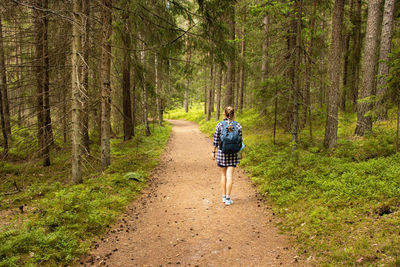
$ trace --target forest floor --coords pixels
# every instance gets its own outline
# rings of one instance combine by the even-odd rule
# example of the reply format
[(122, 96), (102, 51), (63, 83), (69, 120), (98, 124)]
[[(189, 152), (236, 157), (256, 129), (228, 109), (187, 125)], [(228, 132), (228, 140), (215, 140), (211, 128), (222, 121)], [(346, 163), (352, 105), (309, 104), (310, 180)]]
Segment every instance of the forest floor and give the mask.
[(293, 241), (290, 236), (280, 234), (276, 224), (278, 220), (269, 206), (264, 204), (249, 179), (240, 168), (235, 169), (232, 197), (234, 204), (226, 207), (222, 202), (220, 186), (219, 171), (211, 157), (211, 139), (199, 131), (197, 124), (185, 121), (171, 120), (173, 127), (171, 137), (160, 164), (154, 172), (149, 186), (144, 192), (141, 198), (132, 203), (118, 221), (100, 241), (92, 246), (92, 250), (77, 263), (82, 266), (100, 265), (107, 266), (220, 266), (303, 266), (293, 246)]

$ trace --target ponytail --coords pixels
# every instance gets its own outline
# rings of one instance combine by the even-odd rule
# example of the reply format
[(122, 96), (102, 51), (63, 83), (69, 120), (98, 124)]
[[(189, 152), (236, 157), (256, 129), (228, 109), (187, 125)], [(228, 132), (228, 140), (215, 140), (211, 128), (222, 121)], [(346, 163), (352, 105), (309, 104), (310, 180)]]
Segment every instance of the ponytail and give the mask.
[(226, 118), (228, 118), (228, 119), (230, 123), (229, 124), (228, 130), (231, 132), (232, 132), (233, 128), (231, 121), (232, 122), (234, 118), (234, 108), (231, 106), (227, 106), (224, 111)]

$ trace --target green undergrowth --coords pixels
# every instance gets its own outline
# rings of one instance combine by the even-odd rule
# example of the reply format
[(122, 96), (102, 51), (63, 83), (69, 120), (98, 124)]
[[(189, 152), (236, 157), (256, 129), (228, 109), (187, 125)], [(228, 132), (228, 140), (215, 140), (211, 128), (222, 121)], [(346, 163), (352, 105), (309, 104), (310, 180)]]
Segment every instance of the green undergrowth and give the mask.
[[(43, 170), (34, 164), (31, 166), (25, 165), (21, 171), (16, 166), (4, 163), (1, 169), (7, 173), (4, 177), (14, 177), (20, 184), (24, 192), (2, 200), (8, 204), (3, 205), (2, 209), (11, 208), (15, 201), (20, 205), (27, 205), (28, 212), (14, 217), (13, 221), (0, 227), (0, 266), (64, 266), (72, 264), (77, 258), (88, 250), (91, 243), (109, 227), (124, 210), (129, 202), (140, 194), (141, 189), (145, 187), (151, 171), (156, 165), (170, 135), (171, 127), (169, 123), (164, 127), (156, 127), (149, 137), (139, 135), (128, 141), (117, 139), (111, 140), (111, 165), (102, 174), (98, 160), (86, 158), (83, 163), (84, 183), (77, 185), (71, 185), (67, 183), (70, 175), (70, 162), (64, 160), (68, 158), (67, 151), (59, 152), (59, 156), (54, 155), (53, 165)], [(18, 177), (22, 172), (27, 177)], [(93, 147), (94, 151), (99, 148)]]
[[(272, 119), (266, 119), (253, 110), (248, 110), (241, 116), (236, 117), (243, 127), (246, 150), (241, 165), (258, 187), (260, 193), (272, 204), (274, 212), (281, 218), (280, 229), (296, 238), (299, 253), (303, 255), (309, 265), (322, 266), (400, 266), (400, 153), (395, 154), (395, 125), (394, 121), (374, 125), (374, 131), (363, 138), (353, 136), (356, 118), (354, 114), (340, 114), (338, 146), (332, 150), (323, 149), (323, 118), (317, 114), (313, 118), (313, 142), (310, 141), (308, 127), (302, 130), (298, 150), (299, 159), (297, 164), (291, 160), (290, 134), (278, 128), (275, 146), (272, 139)], [(216, 120), (205, 122), (202, 106), (196, 106), (187, 114), (181, 109), (169, 112), (170, 118), (186, 119), (199, 123), (201, 130), (211, 136), (215, 128)]]

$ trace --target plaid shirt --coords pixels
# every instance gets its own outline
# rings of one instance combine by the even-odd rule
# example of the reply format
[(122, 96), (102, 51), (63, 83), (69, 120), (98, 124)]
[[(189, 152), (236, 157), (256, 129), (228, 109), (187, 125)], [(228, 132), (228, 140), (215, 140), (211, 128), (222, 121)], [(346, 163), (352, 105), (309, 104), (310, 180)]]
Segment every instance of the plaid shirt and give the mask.
[[(240, 162), (240, 157), (238, 153), (232, 154), (226, 154), (221, 151), (220, 144), (220, 137), (222, 132), (222, 128), (223, 128), (222, 122), (219, 122), (216, 127), (214, 135), (213, 144), (213, 146), (218, 148), (217, 152), (216, 159), (218, 166), (223, 167), (232, 166), (236, 167)], [(242, 126), (238, 123), (236, 121), (239, 136), (242, 137)], [(227, 121), (229, 119), (223, 119)]]

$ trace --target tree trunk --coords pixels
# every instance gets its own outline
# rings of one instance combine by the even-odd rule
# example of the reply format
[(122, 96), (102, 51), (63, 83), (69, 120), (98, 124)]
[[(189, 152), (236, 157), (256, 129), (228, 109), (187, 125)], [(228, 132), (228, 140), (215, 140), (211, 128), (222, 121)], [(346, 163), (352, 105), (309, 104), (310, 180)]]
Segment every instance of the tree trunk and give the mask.
[(81, 57), (82, 51), (82, 18), (81, 20), (82, 12), (82, 0), (73, 0), (73, 12), (72, 35), (72, 55), (71, 59), (72, 71), (72, 113), (72, 117), (71, 121), (72, 129), (72, 175), (71, 179), (73, 184), (78, 184), (82, 182), (81, 167), (81, 153), (82, 155), (81, 146), (83, 146), (81, 121), (82, 113), (82, 108), (81, 104), (84, 97), (83, 94), (83, 88), (84, 84), (82, 84), (83, 79), (82, 75), (83, 73), (82, 69), (84, 64)]
[(82, 0), (82, 27), (81, 31), (83, 31), (82, 42), (82, 52), (84, 61), (82, 67), (82, 88), (83, 92), (82, 99), (82, 143), (85, 150), (88, 155), (90, 151), (89, 144), (89, 48), (90, 50), (89, 39), (90, 26), (89, 24), (90, 8), (90, 4), (89, 0)]
[[(225, 106), (234, 106), (234, 93), (235, 71), (235, 46), (236, 45), (232, 44), (232, 51), (230, 51), (230, 55), (228, 60), (227, 69), (227, 88), (225, 98)], [(229, 38), (231, 41), (235, 40), (235, 8), (233, 4), (231, 7), (230, 5), (229, 16)]]
[(354, 25), (352, 33), (353, 45), (350, 56), (351, 67), (349, 75), (350, 89), (352, 101), (352, 107), (353, 111), (356, 111), (358, 95), (359, 87), (359, 83), (361, 55), (361, 49), (362, 45), (361, 36), (361, 23), (362, 25), (361, 16), (361, 10), (362, 0), (353, 0), (354, 4), (354, 11), (351, 18), (353, 26)]
[(302, 13), (303, 4), (302, 0), (296, 0), (297, 17), (298, 16), (296, 23), (296, 52), (294, 66), (294, 72), (293, 95), (293, 119), (291, 127), (292, 143), (291, 156), (297, 164), (298, 158), (297, 148), (299, 129), (299, 101), (301, 89), (300, 88), (300, 73), (301, 51), (301, 42), (302, 38), (301, 34), (302, 28)]
[(397, 98), (397, 111), (396, 118), (397, 116), (396, 121), (396, 137), (395, 141), (396, 145), (396, 153), (399, 152), (399, 132), (400, 116), (400, 100), (398, 96)]
[[(123, 56), (123, 70), (122, 85), (123, 117), (123, 121), (124, 141), (132, 139), (133, 133), (132, 116), (131, 105), (131, 70), (131, 38), (130, 36), (131, 32), (131, 28), (129, 20), (129, 14), (123, 14), (124, 17), (123, 22), (124, 23), (123, 28), (122, 34)], [(124, 7), (127, 8), (127, 6)]]
[(0, 89), (0, 115), (1, 125), (3, 137), (4, 141), (3, 139), (4, 156), (7, 157), (8, 152), (9, 148), (8, 141), (8, 134), (6, 130), (5, 121), (3, 110), (3, 108), (2, 93)]
[(204, 68), (204, 114), (207, 115), (207, 108), (208, 94), (207, 83), (208, 85), (207, 74), (207, 65), (205, 65)]
[(375, 79), (375, 70), (377, 62), (377, 53), (379, 33), (379, 28), (381, 13), (381, 6), (382, 0), (370, 0), (368, 6), (368, 13), (366, 33), (366, 38), (364, 52), (364, 57), (362, 67), (362, 72), (361, 89), (359, 95), (359, 99), (364, 101), (357, 104), (357, 123), (355, 131), (355, 135), (362, 136), (367, 132), (372, 131), (372, 117), (370, 113), (372, 110), (373, 105), (370, 98), (373, 95)]
[(102, 47), (101, 54), (101, 64), (100, 69), (101, 77), (100, 75), (101, 91), (101, 145), (100, 143), (101, 151), (101, 161), (104, 169), (110, 165), (110, 135), (111, 129), (110, 125), (111, 97), (111, 44), (112, 22), (112, 18), (111, 14), (112, 8), (112, 0), (103, 0), (102, 21), (102, 39), (101, 43)]
[(11, 134), (10, 114), (9, 107), (7, 84), (6, 68), (5, 61), (4, 48), (3, 44), (4, 42), (3, 38), (2, 23), (2, 17), (0, 13), (0, 87), (2, 99), (1, 98), (2, 104), (2, 111), (4, 119), (4, 124), (5, 130), (8, 136), (12, 135)]
[(214, 112), (215, 112), (215, 76), (216, 76), (215, 72), (216, 68), (214, 62), (212, 62), (212, 66), (211, 67), (212, 71), (210, 73), (211, 76), (210, 79), (211, 99), (210, 106), (211, 108), (211, 113)]
[(343, 73), (342, 80), (342, 87), (340, 93), (340, 105), (339, 105), (341, 110), (344, 111), (346, 110), (347, 89), (348, 79), (348, 70), (349, 56), (350, 50), (349, 52), (350, 44), (350, 35), (346, 33), (346, 37), (344, 43), (345, 47), (344, 56)]
[[(184, 104), (185, 112), (188, 113), (189, 111), (189, 96), (190, 78), (190, 74), (189, 76), (190, 71), (191, 53), (191, 46), (189, 38), (187, 37), (185, 41), (185, 44), (187, 51), (185, 55), (185, 65), (186, 79), (186, 83), (184, 95)], [(187, 22), (188, 27), (188, 31), (191, 27), (191, 23), (189, 22)]]
[[(295, 113), (294, 110), (295, 97), (294, 95), (296, 91), (296, 87), (295, 83), (296, 81), (296, 77), (295, 56), (296, 54), (294, 52), (296, 48), (296, 36), (297, 22), (296, 18), (292, 18), (289, 25), (290, 25), (287, 30), (287, 53), (286, 57), (288, 66), (287, 71), (285, 74), (290, 83), (289, 87), (290, 86), (288, 94), (289, 94), (287, 103), (286, 107), (285, 118), (286, 122), (285, 127), (285, 131), (289, 132), (293, 131), (292, 127), (294, 122), (294, 118), (293, 117)], [(297, 3), (294, 0), (293, 3)]]
[(131, 108), (132, 128), (132, 133), (133, 137), (135, 135), (136, 117), (137, 112), (136, 99), (136, 90), (139, 80), (139, 78), (136, 72), (137, 72), (137, 66), (139, 61), (137, 53), (138, 44), (136, 40), (134, 43), (134, 49), (133, 53), (134, 65), (132, 76), (133, 78), (132, 89)]
[(216, 120), (218, 121), (220, 120), (221, 102), (221, 98), (222, 80), (222, 66), (219, 66), (218, 79), (217, 93), (216, 106)]
[(208, 99), (207, 112), (206, 121), (209, 121), (211, 117), (212, 107), (212, 92), (213, 88), (212, 84), (213, 76), (213, 64), (211, 63), (209, 75), (209, 83), (210, 83), (208, 91)]
[(264, 31), (262, 49), (262, 61), (261, 65), (262, 67), (261, 71), (262, 73), (261, 78), (261, 82), (264, 83), (268, 76), (269, 68), (268, 56), (269, 38), (269, 17), (270, 16), (266, 15), (263, 20)]
[[(16, 92), (17, 99), (18, 97), (17, 106), (17, 123), (18, 127), (22, 127), (23, 123), (23, 113), (23, 102), (22, 97), (23, 93), (22, 78), (22, 72), (19, 68), (15, 71), (16, 83), (18, 88), (20, 88), (21, 89)], [(14, 28), (15, 34), (14, 38), (15, 46), (15, 63), (18, 67), (23, 65), (22, 60), (22, 51), (21, 47), (22, 47), (21, 35), (22, 35), (20, 31), (18, 31), (18, 26), (19, 22), (18, 18), (14, 18)]]
[(327, 116), (325, 129), (324, 146), (328, 148), (334, 147), (337, 143), (338, 117), (339, 90), (340, 88), (340, 68), (337, 66), (341, 66), (342, 40), (342, 33), (343, 17), (345, 0), (335, 0), (334, 8), (333, 10), (331, 43), (329, 59), (330, 64), (329, 69), (330, 79), (330, 83), (328, 95), (327, 112)]
[(189, 111), (189, 94), (190, 80), (188, 77), (186, 80), (186, 83), (184, 95), (184, 104), (185, 112), (188, 113)]
[[(50, 164), (49, 145), (46, 124), (46, 108), (44, 100), (46, 93), (45, 94), (46, 80), (46, 69), (48, 72), (48, 68), (46, 68), (46, 63), (49, 63), (46, 59), (47, 55), (46, 51), (47, 33), (47, 20), (41, 10), (35, 9), (34, 14), (35, 36), (36, 36), (35, 45), (36, 77), (36, 108), (37, 114), (38, 136), (39, 148), (40, 154), (43, 159), (43, 166), (49, 166)], [(36, 6), (40, 9), (46, 8), (46, 0), (36, 0)]]
[[(150, 135), (150, 132), (148, 120), (148, 116), (147, 89), (146, 72), (145, 68), (146, 64), (146, 54), (145, 52), (146, 46), (144, 42), (142, 44), (141, 59), (143, 68), (142, 85), (142, 101), (143, 113), (143, 117), (145, 129), (145, 135), (148, 136)], [(140, 35), (139, 38), (141, 39)]]
[[(269, 56), (268, 52), (269, 46), (269, 15), (266, 15), (263, 20), (263, 26), (264, 30), (263, 35), (262, 52), (261, 73), (261, 80), (262, 92), (266, 93), (268, 88), (267, 89), (266, 81), (268, 77), (269, 71)], [(264, 97), (259, 97), (259, 104), (262, 110), (261, 110), (263, 114), (266, 114), (267, 105), (266, 98)]]
[(68, 129), (67, 117), (66, 114), (68, 113), (67, 106), (67, 89), (68, 88), (64, 87), (62, 93), (62, 121), (63, 137), (63, 141), (65, 145), (67, 143)]
[(239, 99), (239, 104), (238, 102), (239, 110), (239, 114), (242, 114), (243, 110), (244, 95), (245, 85), (245, 44), (246, 46), (245, 37), (245, 30), (246, 16), (246, 12), (244, 12), (242, 22), (243, 23), (242, 27), (241, 36), (242, 34), (241, 47), (241, 56), (242, 58), (240, 68), (240, 80)]
[(7, 110), (6, 105), (8, 105), (7, 86), (6, 72), (5, 61), (3, 41), (2, 26), (2, 18), (0, 13), (0, 106), (1, 124), (3, 136), (4, 140), (3, 141), (4, 153), (5, 157), (8, 153), (8, 143), (9, 129), (10, 127), (8, 126), (9, 122), (9, 114), (7, 117)]
[[(234, 91), (234, 97), (235, 95), (234, 104), (234, 108), (236, 111), (236, 112), (238, 111), (239, 101), (240, 80), (240, 60), (237, 60), (235, 66), (235, 81), (234, 86), (235, 84)], [(239, 45), (238, 43), (237, 50), (238, 51), (240, 51), (241, 50)]]
[[(351, 34), (350, 32), (346, 32), (346, 34), (344, 42), (344, 61), (343, 68), (342, 83), (342, 87), (340, 93), (340, 103), (339, 105), (341, 110), (344, 111), (346, 110), (346, 103), (348, 88), (348, 71), (349, 67), (350, 47), (350, 40)], [(354, 5), (354, 1), (350, 0), (349, 17), (351, 17), (353, 13)]]
[(158, 122), (159, 126), (162, 126), (162, 107), (161, 88), (161, 84), (160, 69), (159, 67), (160, 63), (158, 59), (158, 55), (156, 53), (155, 58), (155, 63), (154, 61), (155, 67), (155, 85), (156, 103), (156, 107), (157, 111), (156, 111), (158, 119)]
[(312, 143), (312, 129), (311, 112), (311, 108), (310, 93), (312, 69), (311, 68), (312, 63), (312, 59), (314, 52), (315, 25), (317, 1), (313, 0), (313, 14), (311, 20), (311, 33), (310, 44), (309, 44), (307, 56), (305, 64), (306, 64), (305, 69), (305, 82), (303, 110), (301, 128), (305, 126), (307, 122), (307, 114), (308, 116), (309, 123), (310, 129), (310, 140)]
[(276, 135), (277, 121), (277, 117), (278, 101), (278, 88), (275, 88), (274, 105), (274, 117), (273, 134), (273, 143), (275, 146), (276, 142)]
[(391, 47), (393, 29), (394, 9), (395, 0), (385, 0), (384, 14), (383, 17), (381, 38), (380, 49), (380, 53), (378, 70), (377, 93), (377, 101), (376, 105), (377, 113), (377, 120), (387, 120), (388, 116), (387, 111), (388, 111), (387, 100), (387, 84), (386, 80), (389, 73), (389, 68), (388, 64)]
[[(49, 61), (48, 34), (48, 23), (47, 14), (43, 14), (44, 36), (43, 48), (44, 66), (44, 105), (44, 112), (45, 134), (45, 140), (46, 146), (50, 147), (50, 146), (54, 144), (54, 140), (53, 136), (51, 118), (50, 95), (49, 91), (50, 67)], [(48, 0), (42, 0), (43, 6), (44, 9), (48, 9)]]
[[(320, 80), (319, 101), (320, 109), (323, 109), (323, 107), (326, 102), (326, 84), (324, 81), (325, 76), (326, 72), (326, 56), (324, 53), (320, 58), (320, 64), (318, 64), (319, 68), (319, 74), (322, 78), (322, 80)], [(326, 24), (325, 19), (322, 19), (321, 31), (322, 29), (323, 33), (326, 29)], [(322, 18), (326, 18), (326, 11), (327, 10), (323, 9), (322, 14)], [(323, 45), (327, 45), (325, 40), (321, 41)]]
[[(136, 117), (136, 91), (137, 83), (136, 78), (133, 78), (132, 88), (131, 101), (131, 114), (132, 122), (131, 120), (132, 130), (132, 136), (135, 136)], [(135, 74), (134, 75), (135, 77)]]

